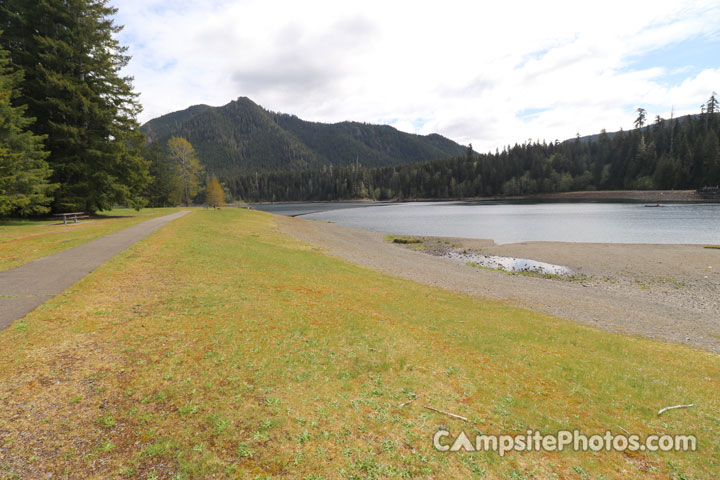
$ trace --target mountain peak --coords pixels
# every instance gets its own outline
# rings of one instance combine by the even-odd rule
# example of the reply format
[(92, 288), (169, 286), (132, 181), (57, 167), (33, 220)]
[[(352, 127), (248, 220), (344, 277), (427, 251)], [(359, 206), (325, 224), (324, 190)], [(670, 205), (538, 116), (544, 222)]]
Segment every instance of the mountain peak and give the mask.
[(141, 127), (151, 141), (164, 145), (171, 136), (182, 136), (193, 144), (201, 161), (210, 173), (220, 176), (227, 176), (257, 171), (293, 170), (326, 166), (354, 164), (357, 160), (365, 166), (384, 166), (441, 159), (464, 154), (466, 148), (438, 134), (424, 136), (401, 132), (390, 126), (347, 121), (331, 124), (305, 121), (292, 114), (270, 112), (246, 97), (241, 96), (221, 107), (197, 105), (153, 119)]

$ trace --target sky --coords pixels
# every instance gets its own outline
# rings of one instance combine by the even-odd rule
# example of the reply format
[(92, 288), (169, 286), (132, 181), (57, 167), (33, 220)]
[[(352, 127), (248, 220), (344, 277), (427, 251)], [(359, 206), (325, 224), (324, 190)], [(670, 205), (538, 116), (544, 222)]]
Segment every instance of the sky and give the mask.
[(530, 2), (365, 0), (361, 2), (244, 0), (110, 0), (118, 10), (114, 20), (125, 28), (117, 36), (132, 58), (123, 73), (132, 76), (144, 110), (138, 119), (142, 122), (195, 104), (224, 105), (239, 97), (248, 97), (268, 110), (293, 114), (306, 120), (332, 123), (348, 120), (391, 125), (400, 130), (420, 134), (438, 133), (483, 153), (530, 140), (564, 140), (576, 136), (632, 128), (638, 106), (646, 109), (649, 119), (697, 113), (714, 91), (720, 91), (720, 1), (536, 1)]

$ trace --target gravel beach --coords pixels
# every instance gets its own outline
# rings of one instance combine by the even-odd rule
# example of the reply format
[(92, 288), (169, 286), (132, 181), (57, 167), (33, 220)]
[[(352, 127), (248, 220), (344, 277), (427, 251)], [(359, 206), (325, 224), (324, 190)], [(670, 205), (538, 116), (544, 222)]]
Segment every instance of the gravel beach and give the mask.
[[(330, 254), (356, 264), (384, 273), (462, 293), (504, 301), (509, 304), (540, 311), (617, 333), (673, 342), (720, 353), (720, 250), (703, 248), (699, 245), (617, 244), (536, 242), (496, 245), (490, 240), (422, 237), (423, 244), (400, 245), (389, 242), (382, 233), (356, 229), (324, 222), (276, 216), (278, 228), (297, 239), (320, 248)], [(569, 267), (576, 275), (567, 279), (533, 277), (477, 268), (437, 255), (448, 249), (500, 256), (520, 257)]]

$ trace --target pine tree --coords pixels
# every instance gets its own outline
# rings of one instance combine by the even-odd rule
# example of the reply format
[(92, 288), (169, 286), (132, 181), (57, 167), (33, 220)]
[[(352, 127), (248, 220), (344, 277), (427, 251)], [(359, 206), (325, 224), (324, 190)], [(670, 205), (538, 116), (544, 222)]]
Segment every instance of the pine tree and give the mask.
[(35, 215), (49, 212), (50, 195), (54, 186), (47, 181), (51, 172), (45, 160), (47, 154), (42, 149), (42, 138), (27, 130), (34, 120), (23, 116), (26, 108), (13, 106), (12, 101), (17, 95), (16, 88), (22, 78), (22, 72), (13, 72), (8, 65), (9, 61), (5, 50), (0, 50), (0, 216), (13, 215)]
[(53, 204), (54, 209), (95, 211), (112, 207), (116, 203), (125, 203), (136, 208), (142, 205), (140, 194), (149, 180), (147, 163), (139, 153), (144, 139), (139, 132), (136, 117), (140, 110), (129, 78), (120, 76), (119, 72), (130, 59), (124, 54), (126, 50), (113, 37), (121, 28), (114, 24), (112, 18), (117, 9), (108, 6), (108, 0), (4, 0), (0, 6), (0, 28), (5, 28), (7, 34), (0, 38), (0, 44), (11, 52), (11, 61), (14, 67), (25, 72), (18, 104), (27, 105), (28, 114), (36, 118), (34, 132), (46, 136), (46, 148), (50, 153), (47, 160), (53, 170), (52, 180), (59, 184)]
[(636, 112), (638, 115), (635, 121), (634, 122), (635, 127), (637, 128), (641, 128), (644, 126), (646, 118), (646, 110), (643, 108), (637, 108)]
[(225, 206), (224, 192), (217, 178), (213, 176), (208, 182), (206, 188), (206, 204), (213, 206)]
[(150, 165), (150, 174), (152, 179), (146, 188), (144, 195), (148, 202), (148, 206), (153, 207), (161, 207), (176, 206), (179, 202), (173, 202), (173, 193), (177, 188), (176, 169), (174, 164), (159, 144), (154, 142), (143, 146), (143, 155)]
[(711, 115), (720, 111), (718, 108), (718, 101), (716, 97), (716, 92), (713, 92), (710, 98), (707, 103), (707, 113)]

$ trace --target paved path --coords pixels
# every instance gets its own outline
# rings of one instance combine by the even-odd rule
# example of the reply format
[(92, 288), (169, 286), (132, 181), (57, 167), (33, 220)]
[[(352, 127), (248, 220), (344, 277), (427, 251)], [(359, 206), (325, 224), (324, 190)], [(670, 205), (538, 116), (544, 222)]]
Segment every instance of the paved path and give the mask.
[(87, 275), (111, 258), (167, 223), (190, 212), (183, 211), (152, 219), (120, 231), (58, 253), (37, 260), (13, 269), (0, 272), (0, 330), (4, 329), (55, 295), (61, 293), (73, 284)]

